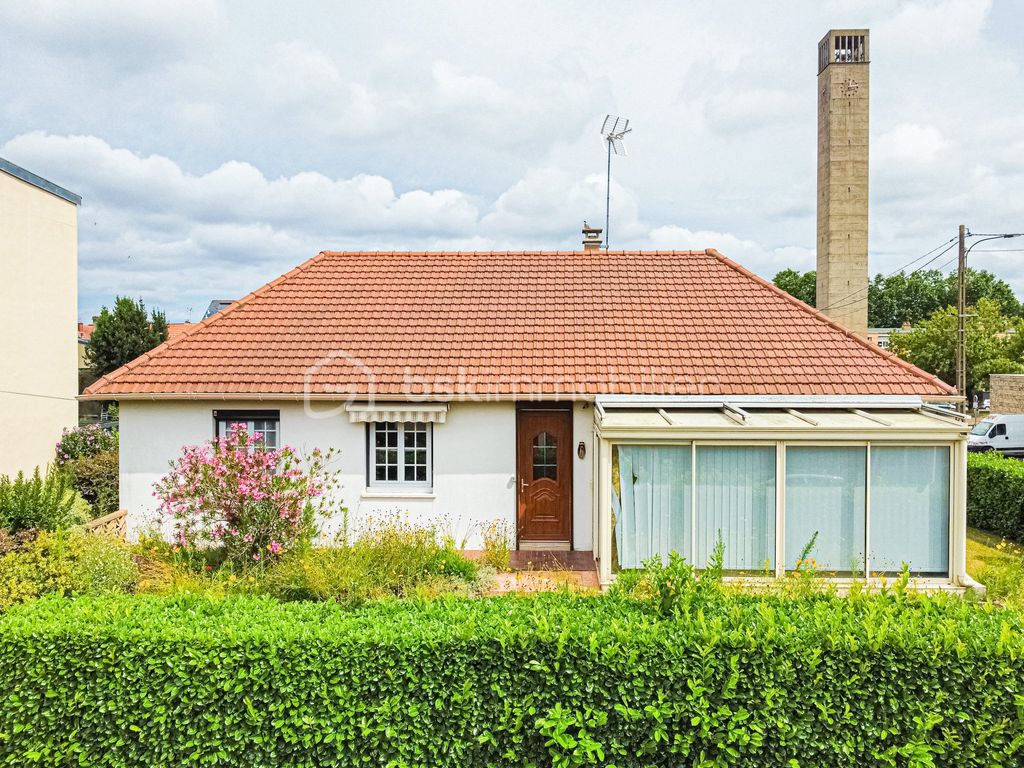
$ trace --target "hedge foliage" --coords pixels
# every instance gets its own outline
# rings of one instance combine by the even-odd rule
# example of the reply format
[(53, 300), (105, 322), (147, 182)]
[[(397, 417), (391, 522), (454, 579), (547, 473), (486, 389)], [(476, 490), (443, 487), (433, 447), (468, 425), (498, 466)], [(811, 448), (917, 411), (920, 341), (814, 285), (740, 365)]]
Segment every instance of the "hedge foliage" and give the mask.
[(994, 451), (968, 454), (968, 491), (967, 512), (968, 524), (1018, 542), (1024, 543), (1024, 461), (1005, 457)]
[(882, 596), (784, 598), (719, 595), (693, 601), (667, 619), (653, 600), (561, 594), (476, 600), (451, 598), (430, 602), (386, 600), (348, 611), (332, 603), (280, 603), (256, 596), (218, 600), (196, 597), (47, 598), (16, 607), (0, 618), (0, 765), (153, 767), (164, 766), (459, 766), (859, 766), (1011, 766), (1024, 761), (1024, 624), (1016, 612), (945, 596), (921, 598), (899, 593)]

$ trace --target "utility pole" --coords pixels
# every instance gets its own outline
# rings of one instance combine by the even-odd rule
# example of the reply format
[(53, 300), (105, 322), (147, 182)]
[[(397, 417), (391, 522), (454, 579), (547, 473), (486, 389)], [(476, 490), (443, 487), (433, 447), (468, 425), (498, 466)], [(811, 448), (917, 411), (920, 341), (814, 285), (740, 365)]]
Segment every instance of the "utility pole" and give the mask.
[(966, 380), (966, 276), (965, 225), (961, 224), (959, 228), (958, 277), (957, 330), (956, 359), (956, 387), (959, 395), (963, 398), (958, 407), (960, 413), (966, 413), (967, 409), (966, 402), (967, 391)]
[[(955, 357), (956, 369), (956, 387), (959, 395), (963, 398), (959, 406), (960, 413), (968, 411), (966, 402), (967, 388), (966, 355), (966, 321), (968, 317), (966, 305), (967, 259), (971, 250), (982, 243), (995, 240), (1024, 237), (1024, 233), (970, 233), (963, 224), (959, 226), (957, 333)], [(966, 237), (981, 238), (965, 249)]]

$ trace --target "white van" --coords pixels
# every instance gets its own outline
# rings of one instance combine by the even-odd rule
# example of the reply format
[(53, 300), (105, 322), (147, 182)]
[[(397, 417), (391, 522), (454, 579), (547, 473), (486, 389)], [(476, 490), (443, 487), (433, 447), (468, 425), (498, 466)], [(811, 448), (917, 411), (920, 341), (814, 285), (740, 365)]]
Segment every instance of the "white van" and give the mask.
[(1011, 415), (990, 415), (976, 424), (971, 430), (968, 437), (968, 450), (974, 452), (995, 450), (1005, 455), (1024, 458), (1024, 414), (1013, 414)]

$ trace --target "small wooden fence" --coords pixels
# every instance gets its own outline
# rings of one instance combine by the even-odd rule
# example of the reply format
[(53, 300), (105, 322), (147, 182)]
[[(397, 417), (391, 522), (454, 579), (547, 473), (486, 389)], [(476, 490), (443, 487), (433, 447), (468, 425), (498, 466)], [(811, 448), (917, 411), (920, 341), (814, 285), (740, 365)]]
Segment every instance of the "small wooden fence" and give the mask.
[(122, 509), (92, 520), (85, 524), (86, 530), (123, 539), (126, 537), (126, 531), (127, 511)]

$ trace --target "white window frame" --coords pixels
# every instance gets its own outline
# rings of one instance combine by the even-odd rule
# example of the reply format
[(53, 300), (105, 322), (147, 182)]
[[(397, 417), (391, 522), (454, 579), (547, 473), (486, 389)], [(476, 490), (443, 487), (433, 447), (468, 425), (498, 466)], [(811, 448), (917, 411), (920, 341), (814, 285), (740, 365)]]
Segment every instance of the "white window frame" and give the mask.
[[(433, 486), (433, 422), (367, 422), (366, 438), (367, 444), (367, 489), (375, 490), (411, 491), (429, 493)], [(376, 439), (378, 426), (393, 424), (397, 427), (398, 455), (397, 480), (380, 480), (376, 478), (378, 465), (376, 458)], [(421, 426), (425, 427), (426, 437), (426, 481), (405, 481), (405, 441), (406, 429), (410, 426), (414, 428)]]

